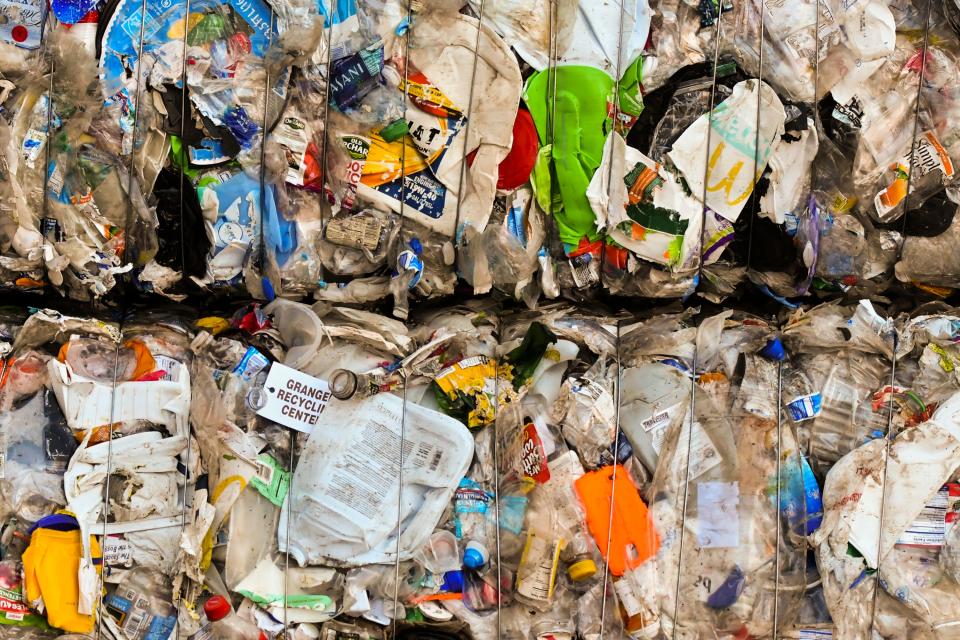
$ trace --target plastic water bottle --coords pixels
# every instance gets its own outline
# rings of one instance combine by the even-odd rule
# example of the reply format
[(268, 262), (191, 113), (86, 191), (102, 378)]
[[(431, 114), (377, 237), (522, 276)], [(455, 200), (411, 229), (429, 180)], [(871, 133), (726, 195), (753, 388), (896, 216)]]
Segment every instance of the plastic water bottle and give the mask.
[(228, 600), (221, 595), (213, 595), (204, 605), (204, 612), (211, 623), (214, 640), (267, 640), (266, 635), (253, 623), (239, 617), (233, 610)]

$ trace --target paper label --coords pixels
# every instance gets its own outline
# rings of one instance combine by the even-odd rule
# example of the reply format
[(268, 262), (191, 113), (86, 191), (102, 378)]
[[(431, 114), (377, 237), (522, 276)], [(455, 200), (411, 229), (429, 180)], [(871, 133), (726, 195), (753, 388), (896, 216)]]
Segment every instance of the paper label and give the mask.
[(0, 39), (6, 42), (25, 49), (35, 49), (40, 46), (47, 3), (34, 0), (0, 0)]
[(577, 288), (587, 288), (599, 282), (600, 277), (599, 270), (600, 268), (598, 260), (594, 260), (592, 254), (588, 252), (577, 256), (573, 257), (568, 260), (574, 282)]
[(586, 397), (591, 401), (593, 413), (603, 422), (610, 422), (614, 420), (615, 416), (615, 409), (612, 395), (601, 385), (585, 378), (576, 377), (570, 379), (570, 387), (573, 392)]
[(327, 382), (278, 363), (272, 364), (263, 387), (265, 404), (257, 410), (257, 415), (302, 432), (310, 433), (320, 421), (320, 417), (332, 397)]
[(622, 578), (613, 582), (614, 588), (618, 601), (627, 613), (628, 617), (632, 617), (640, 614), (644, 611), (641, 601), (634, 592), (629, 580)]
[(438, 469), (445, 454), (438, 446), (424, 440), (414, 441), (401, 437), (402, 411), (395, 411), (392, 405), (398, 399), (387, 394), (380, 394), (364, 401), (367, 410), (358, 412), (350, 429), (356, 436), (351, 450), (337, 461), (330, 471), (328, 484), (324, 494), (325, 505), (348, 517), (361, 517), (357, 522), (379, 522), (389, 510), (396, 508), (395, 494), (402, 456), (405, 467), (432, 472)]
[(672, 423), (677, 413), (683, 410), (685, 406), (683, 403), (679, 403), (665, 409), (658, 411), (647, 418), (643, 419), (640, 423), (645, 432), (649, 434), (651, 445), (655, 452), (659, 454), (662, 448), (666, 435), (668, 426)]
[(911, 178), (910, 173), (912, 168), (920, 178), (938, 170), (946, 178), (952, 177), (954, 173), (954, 168), (949, 155), (932, 132), (926, 131), (914, 143), (912, 151), (909, 156), (904, 156), (897, 164), (895, 177), (892, 183), (881, 191), (875, 196), (874, 203), (878, 213), (882, 216), (896, 208), (908, 195), (907, 191)]
[(382, 223), (374, 217), (369, 215), (356, 215), (337, 218), (334, 218), (328, 222), (325, 232), (326, 239), (334, 244), (358, 249), (364, 248), (371, 252), (375, 252), (380, 246), (383, 227)]
[(270, 365), (270, 361), (255, 348), (251, 346), (247, 350), (239, 363), (233, 368), (232, 372), (240, 377), (243, 381), (248, 382), (252, 381), (258, 374)]
[(47, 139), (47, 135), (45, 132), (30, 128), (24, 137), (21, 147), (21, 154), (27, 166), (33, 169), (36, 161), (40, 156)]
[(106, 537), (103, 546), (103, 561), (106, 566), (115, 566), (132, 567), (132, 548), (129, 542), (118, 536), (110, 535)]
[(182, 363), (168, 356), (162, 355), (153, 355), (156, 364), (157, 370), (163, 371), (164, 375), (160, 379), (164, 381), (175, 381), (178, 375)]
[(792, 418), (795, 422), (800, 422), (814, 418), (820, 415), (822, 404), (822, 397), (820, 393), (816, 393), (796, 398), (787, 403), (786, 407)]
[(798, 640), (829, 640), (833, 638), (833, 633), (829, 630), (821, 630), (803, 629), (799, 631)]
[(929, 500), (915, 520), (897, 540), (897, 544), (904, 545), (928, 547), (942, 547), (944, 540), (947, 522), (952, 522), (956, 517), (956, 512), (948, 512), (950, 505), (960, 499), (960, 484), (952, 483), (943, 487)]
[(550, 480), (550, 473), (544, 448), (536, 427), (532, 422), (527, 422), (520, 434), (520, 462), (524, 479), (541, 484)]
[(739, 529), (740, 519), (738, 511), (739, 499), (739, 488), (738, 481), (732, 482), (706, 482), (698, 483), (697, 496), (698, 543), (701, 548), (730, 548), (739, 546)]
[(306, 153), (312, 134), (305, 120), (292, 115), (286, 115), (279, 122), (272, 133), (273, 137), (284, 150), (287, 167), (285, 179), (287, 183), (297, 186), (303, 186), (306, 169)]
[(517, 593), (532, 600), (547, 602), (552, 599), (560, 551), (560, 546), (559, 542), (552, 544), (544, 537), (531, 532), (528, 535), (517, 573)]
[[(702, 475), (717, 466), (723, 461), (719, 451), (708, 434), (699, 422), (693, 422), (693, 434), (689, 437), (690, 447), (688, 465), (689, 478), (693, 479)], [(679, 442), (681, 447), (685, 447), (687, 443), (688, 433), (686, 427), (682, 433)]]
[(345, 135), (339, 138), (350, 159), (345, 172), (345, 181), (346, 185), (341, 200), (341, 205), (344, 209), (352, 210), (356, 199), (357, 187), (360, 183), (370, 147), (370, 140), (359, 136)]

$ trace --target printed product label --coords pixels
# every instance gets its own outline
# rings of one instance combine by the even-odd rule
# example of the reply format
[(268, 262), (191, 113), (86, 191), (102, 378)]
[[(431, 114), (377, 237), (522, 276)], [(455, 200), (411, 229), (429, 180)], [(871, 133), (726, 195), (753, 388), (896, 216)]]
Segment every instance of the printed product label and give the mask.
[(929, 500), (915, 520), (897, 540), (897, 544), (914, 546), (931, 547), (942, 547), (945, 535), (947, 523), (955, 520), (957, 516), (956, 512), (949, 511), (950, 506), (960, 499), (960, 484), (952, 483), (943, 487)]
[(799, 397), (787, 403), (787, 409), (794, 421), (800, 422), (814, 418), (820, 415), (822, 404), (822, 397), (820, 393), (815, 393), (810, 395)]
[(330, 220), (325, 231), (326, 239), (334, 244), (358, 249), (363, 248), (374, 253), (380, 245), (383, 226), (379, 220), (371, 215), (361, 215), (341, 217)]
[(414, 72), (399, 87), (400, 93), (405, 91), (417, 108), (406, 109), (408, 135), (389, 143), (377, 132), (373, 133), (361, 181), (365, 185), (431, 218), (438, 219), (443, 216), (448, 188), (434, 176), (446, 151), (465, 124), (467, 119), (446, 95), (431, 83), (422, 73)]
[(128, 567), (132, 566), (132, 548), (130, 544), (120, 536), (108, 535), (103, 545), (103, 561), (106, 566), (119, 566)]
[(356, 199), (357, 187), (360, 183), (370, 148), (370, 140), (359, 136), (346, 135), (340, 137), (341, 144), (347, 152), (350, 160), (346, 168), (345, 175), (346, 186), (341, 199), (341, 205), (344, 209), (352, 210)]
[(524, 479), (541, 484), (550, 479), (550, 471), (548, 467), (546, 455), (536, 427), (532, 422), (527, 422), (519, 435), (520, 453), (520, 461)]
[(739, 499), (739, 489), (738, 482), (703, 482), (697, 484), (698, 543), (701, 548), (732, 548), (739, 546), (739, 526), (740, 520), (738, 511)]
[(270, 365), (270, 361), (264, 356), (254, 347), (249, 347), (240, 361), (231, 372), (237, 375), (246, 382), (250, 382), (262, 371)]
[(906, 198), (911, 169), (912, 165), (915, 176), (923, 177), (934, 171), (938, 171), (948, 178), (954, 176), (954, 169), (952, 161), (946, 151), (932, 132), (926, 131), (914, 143), (911, 154), (902, 158), (898, 163), (896, 169), (896, 175), (892, 183), (877, 194), (874, 201), (877, 212), (882, 216), (893, 210)]
[(547, 602), (552, 599), (560, 551), (560, 542), (551, 543), (544, 537), (529, 532), (517, 573), (517, 591), (520, 595), (532, 599)]
[(40, 46), (47, 3), (36, 0), (0, 0), (0, 39), (6, 42), (25, 49), (35, 49)]
[(629, 617), (633, 617), (642, 613), (643, 609), (642, 603), (634, 592), (629, 580), (621, 578), (613, 583), (615, 593), (619, 602), (626, 612)]

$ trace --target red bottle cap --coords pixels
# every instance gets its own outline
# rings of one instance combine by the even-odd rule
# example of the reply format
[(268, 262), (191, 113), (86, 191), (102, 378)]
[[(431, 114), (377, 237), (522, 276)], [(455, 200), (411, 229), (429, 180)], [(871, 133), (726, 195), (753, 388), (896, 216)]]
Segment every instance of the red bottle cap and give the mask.
[(222, 596), (218, 595), (214, 595), (205, 602), (204, 607), (204, 611), (209, 621), (217, 621), (222, 619), (229, 615), (232, 611), (230, 603)]

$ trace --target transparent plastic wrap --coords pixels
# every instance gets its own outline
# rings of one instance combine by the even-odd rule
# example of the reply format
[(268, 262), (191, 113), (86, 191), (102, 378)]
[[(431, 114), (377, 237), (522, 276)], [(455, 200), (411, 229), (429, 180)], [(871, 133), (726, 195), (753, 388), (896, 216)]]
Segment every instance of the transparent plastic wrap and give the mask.
[[(665, 594), (661, 607), (664, 627), (680, 633), (709, 633), (708, 628), (734, 633), (746, 629), (752, 636), (773, 633), (771, 612), (779, 607), (778, 625), (790, 624), (799, 609), (800, 595), (805, 584), (804, 515), (809, 499), (809, 487), (795, 480), (782, 487), (785, 477), (800, 477), (799, 451), (788, 425), (781, 421), (777, 399), (778, 366), (769, 326), (755, 318), (733, 320), (728, 312), (702, 321), (697, 340), (697, 381), (693, 391), (692, 415), (668, 429), (651, 491), (656, 498), (651, 507), (660, 533), (666, 540), (657, 560), (664, 583), (680, 585), (678, 592)], [(771, 485), (779, 487), (771, 497), (766, 488)], [(792, 536), (791, 527), (801, 526)]]

